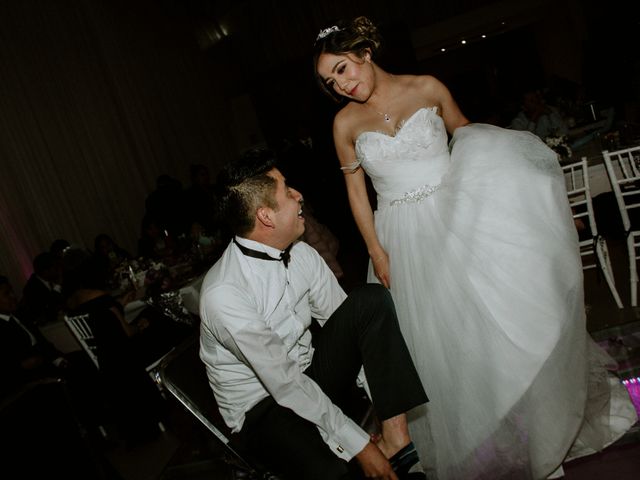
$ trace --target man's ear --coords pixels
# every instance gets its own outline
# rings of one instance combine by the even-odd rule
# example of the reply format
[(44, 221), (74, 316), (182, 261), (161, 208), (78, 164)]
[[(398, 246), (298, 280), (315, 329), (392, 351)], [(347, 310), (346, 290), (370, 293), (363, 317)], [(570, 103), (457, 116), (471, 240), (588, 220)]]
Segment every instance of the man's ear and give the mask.
[(273, 221), (272, 216), (273, 210), (267, 207), (259, 207), (256, 214), (257, 221), (264, 226), (269, 228), (273, 228)]

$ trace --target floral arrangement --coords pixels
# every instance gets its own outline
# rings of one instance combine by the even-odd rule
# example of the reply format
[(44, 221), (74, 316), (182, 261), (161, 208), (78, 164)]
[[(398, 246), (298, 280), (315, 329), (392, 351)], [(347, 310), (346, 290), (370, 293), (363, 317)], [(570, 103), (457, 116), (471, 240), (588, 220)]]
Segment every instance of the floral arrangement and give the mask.
[(144, 282), (147, 296), (153, 296), (171, 290), (173, 279), (171, 274), (165, 263), (152, 261), (149, 261), (148, 267), (145, 272)]
[(572, 157), (572, 151), (568, 143), (568, 139), (566, 135), (562, 135), (560, 136), (554, 136), (546, 137), (545, 140), (546, 145), (556, 152), (562, 159), (568, 159)]
[(173, 278), (168, 268), (164, 263), (146, 259), (140, 258), (139, 259), (129, 260), (124, 262), (116, 268), (114, 281), (121, 290), (125, 291), (133, 288), (137, 290), (142, 288), (146, 288), (146, 296), (156, 295), (171, 289)]

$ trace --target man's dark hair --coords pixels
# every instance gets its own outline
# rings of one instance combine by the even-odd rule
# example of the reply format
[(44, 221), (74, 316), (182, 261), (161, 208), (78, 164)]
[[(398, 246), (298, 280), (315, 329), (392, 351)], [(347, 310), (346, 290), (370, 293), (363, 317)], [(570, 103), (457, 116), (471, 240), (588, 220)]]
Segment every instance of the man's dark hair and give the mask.
[(63, 288), (63, 295), (68, 296), (77, 290), (82, 288), (106, 290), (109, 276), (109, 262), (106, 258), (93, 255), (88, 251), (80, 248), (72, 248), (65, 256), (65, 268)]
[(7, 277), (2, 275), (0, 275), (0, 286), (5, 284), (9, 284), (10, 283)]
[(70, 243), (66, 240), (62, 239), (57, 239), (52, 242), (50, 246), (49, 251), (55, 255), (61, 255), (64, 251), (66, 248), (70, 247)]
[(33, 269), (36, 274), (41, 274), (54, 267), (59, 262), (59, 258), (53, 254), (49, 252), (42, 252), (35, 257), (33, 261)]
[(225, 165), (218, 176), (216, 185), (218, 204), (218, 216), (220, 221), (227, 225), (234, 235), (244, 236), (251, 232), (255, 224), (255, 216), (257, 209), (264, 206), (275, 209), (278, 207), (275, 198), (276, 180), (266, 174), (276, 166), (277, 159), (275, 155), (270, 149), (254, 149), (246, 152), (240, 158)]

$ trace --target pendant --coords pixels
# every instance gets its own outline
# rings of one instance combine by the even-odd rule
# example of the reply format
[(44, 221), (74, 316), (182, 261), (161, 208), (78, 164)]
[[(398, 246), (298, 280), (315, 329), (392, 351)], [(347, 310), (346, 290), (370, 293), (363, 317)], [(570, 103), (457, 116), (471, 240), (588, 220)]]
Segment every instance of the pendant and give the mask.
[(385, 122), (389, 122), (390, 120), (390, 116), (386, 113), (383, 115), (384, 119)]

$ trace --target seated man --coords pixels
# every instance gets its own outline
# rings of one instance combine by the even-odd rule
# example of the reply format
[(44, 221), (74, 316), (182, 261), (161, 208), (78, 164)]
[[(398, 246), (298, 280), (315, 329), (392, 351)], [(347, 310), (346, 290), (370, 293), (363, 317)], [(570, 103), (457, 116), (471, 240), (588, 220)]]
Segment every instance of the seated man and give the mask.
[(16, 387), (37, 379), (51, 377), (60, 377), (67, 362), (62, 353), (42, 335), (39, 329), (27, 319), (17, 317), (18, 303), (12, 287), (7, 277), (0, 275), (0, 369), (2, 381), (0, 388), (0, 393), (4, 394)]
[[(297, 239), (305, 232), (301, 194), (286, 185), (284, 177), (274, 166), (274, 159), (268, 151), (254, 151), (224, 169), (219, 179), (222, 213), (235, 235), (219, 260), (206, 275), (201, 290), (201, 355), (222, 415), (241, 445), (257, 459), (288, 479), (322, 480), (359, 478), (358, 463), (366, 477), (390, 479), (425, 479), (408, 432), (405, 412), (426, 402), (427, 398), (399, 330), (394, 306), (388, 291), (379, 285), (366, 285), (346, 296), (326, 263), (313, 248)], [(381, 420), (381, 438), (377, 443), (344, 412), (348, 405), (347, 393), (351, 391), (363, 365), (377, 417)], [(314, 317), (323, 326), (312, 336), (309, 328)], [(358, 462), (346, 463), (355, 457)]]
[(51, 252), (44, 252), (37, 255), (33, 261), (33, 272), (24, 287), (19, 307), (21, 316), (37, 325), (42, 325), (56, 321), (62, 310), (65, 298), (61, 295), (63, 271), (62, 259)]
[(557, 108), (547, 105), (541, 93), (537, 91), (528, 91), (523, 96), (522, 109), (513, 120), (510, 126), (512, 129), (532, 132), (543, 140), (549, 137), (558, 137), (568, 135), (568, 127)]

